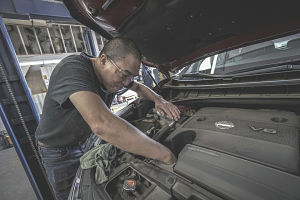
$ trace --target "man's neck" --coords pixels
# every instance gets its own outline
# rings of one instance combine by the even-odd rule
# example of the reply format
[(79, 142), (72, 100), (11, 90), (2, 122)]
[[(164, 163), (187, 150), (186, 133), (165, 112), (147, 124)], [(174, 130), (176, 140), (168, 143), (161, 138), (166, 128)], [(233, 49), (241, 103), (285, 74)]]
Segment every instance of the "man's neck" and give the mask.
[(105, 87), (102, 81), (102, 76), (100, 72), (100, 66), (98, 62), (99, 62), (98, 59), (94, 58), (90, 58), (93, 66), (94, 71), (99, 82), (101, 86), (103, 91), (106, 93), (112, 93), (108, 91)]
[(99, 63), (97, 63), (98, 61), (98, 59), (94, 58), (90, 58), (93, 66), (94, 71), (99, 82), (102, 83), (102, 79), (101, 74), (99, 70)]

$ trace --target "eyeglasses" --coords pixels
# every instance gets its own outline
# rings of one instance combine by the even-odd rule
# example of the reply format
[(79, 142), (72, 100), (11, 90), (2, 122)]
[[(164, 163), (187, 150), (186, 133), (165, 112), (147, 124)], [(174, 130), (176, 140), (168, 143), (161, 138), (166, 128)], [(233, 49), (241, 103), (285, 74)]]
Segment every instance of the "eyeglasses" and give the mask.
[(110, 57), (106, 55), (106, 56), (111, 63), (116, 67), (121, 75), (121, 77), (123, 81), (128, 80), (133, 81), (135, 76), (131, 74), (131, 73), (126, 70), (121, 69)]

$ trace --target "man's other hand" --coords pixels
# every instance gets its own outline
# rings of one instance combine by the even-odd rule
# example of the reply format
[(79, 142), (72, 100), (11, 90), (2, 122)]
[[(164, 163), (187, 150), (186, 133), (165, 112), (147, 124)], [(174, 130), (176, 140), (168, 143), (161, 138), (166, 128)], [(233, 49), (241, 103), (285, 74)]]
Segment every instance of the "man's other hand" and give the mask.
[(178, 108), (173, 104), (169, 102), (162, 98), (157, 98), (155, 101), (155, 107), (159, 114), (163, 116), (166, 115), (171, 119), (177, 121), (180, 117), (180, 112)]

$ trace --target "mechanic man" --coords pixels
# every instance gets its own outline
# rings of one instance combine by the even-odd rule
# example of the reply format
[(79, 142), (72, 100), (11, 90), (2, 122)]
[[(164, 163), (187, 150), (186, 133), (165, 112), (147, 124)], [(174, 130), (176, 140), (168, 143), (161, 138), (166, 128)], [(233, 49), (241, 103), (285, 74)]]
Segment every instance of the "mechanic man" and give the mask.
[(74, 177), (79, 166), (79, 159), (82, 155), (82, 145), (86, 139), (92, 133), (100, 137), (105, 141), (125, 151), (161, 161), (167, 164), (175, 163), (176, 159), (171, 151), (164, 146), (148, 137), (128, 122), (113, 114), (109, 108), (115, 95), (120, 91), (124, 91), (130, 88), (141, 96), (154, 102), (158, 112), (175, 120), (179, 119), (179, 111), (176, 106), (165, 100), (150, 89), (142, 84), (134, 81), (134, 77), (138, 75), (141, 62), (141, 53), (132, 41), (122, 38), (114, 38), (105, 44), (103, 49), (98, 57), (91, 57), (83, 53), (79, 55), (72, 55), (65, 58), (56, 66), (51, 76), (48, 91), (45, 99), (42, 117), (35, 134), (41, 159), (51, 185), (57, 199), (67, 199)]

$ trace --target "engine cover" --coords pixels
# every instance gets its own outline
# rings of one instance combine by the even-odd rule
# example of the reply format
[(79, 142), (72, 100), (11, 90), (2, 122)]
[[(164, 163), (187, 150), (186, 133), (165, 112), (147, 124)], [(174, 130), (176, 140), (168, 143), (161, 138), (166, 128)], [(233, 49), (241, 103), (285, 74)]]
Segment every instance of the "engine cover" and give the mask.
[(300, 177), (290, 174), (253, 162), (233, 156), (227, 154), (188, 144), (184, 148), (179, 155), (178, 161), (174, 169), (178, 173), (182, 175), (204, 187), (208, 187), (222, 195), (228, 197), (228, 199), (258, 200), (273, 199), (271, 200), (279, 199), (277, 200), (286, 199), (298, 199), (300, 195), (299, 186), (300, 188)]
[(299, 118), (295, 113), (291, 112), (275, 110), (256, 110), (232, 108), (207, 107), (199, 110), (192, 117), (179, 127), (165, 140), (165, 144), (168, 146), (178, 155), (186, 144), (191, 144), (231, 155), (290, 173), (299, 175), (299, 126), (300, 128)]

